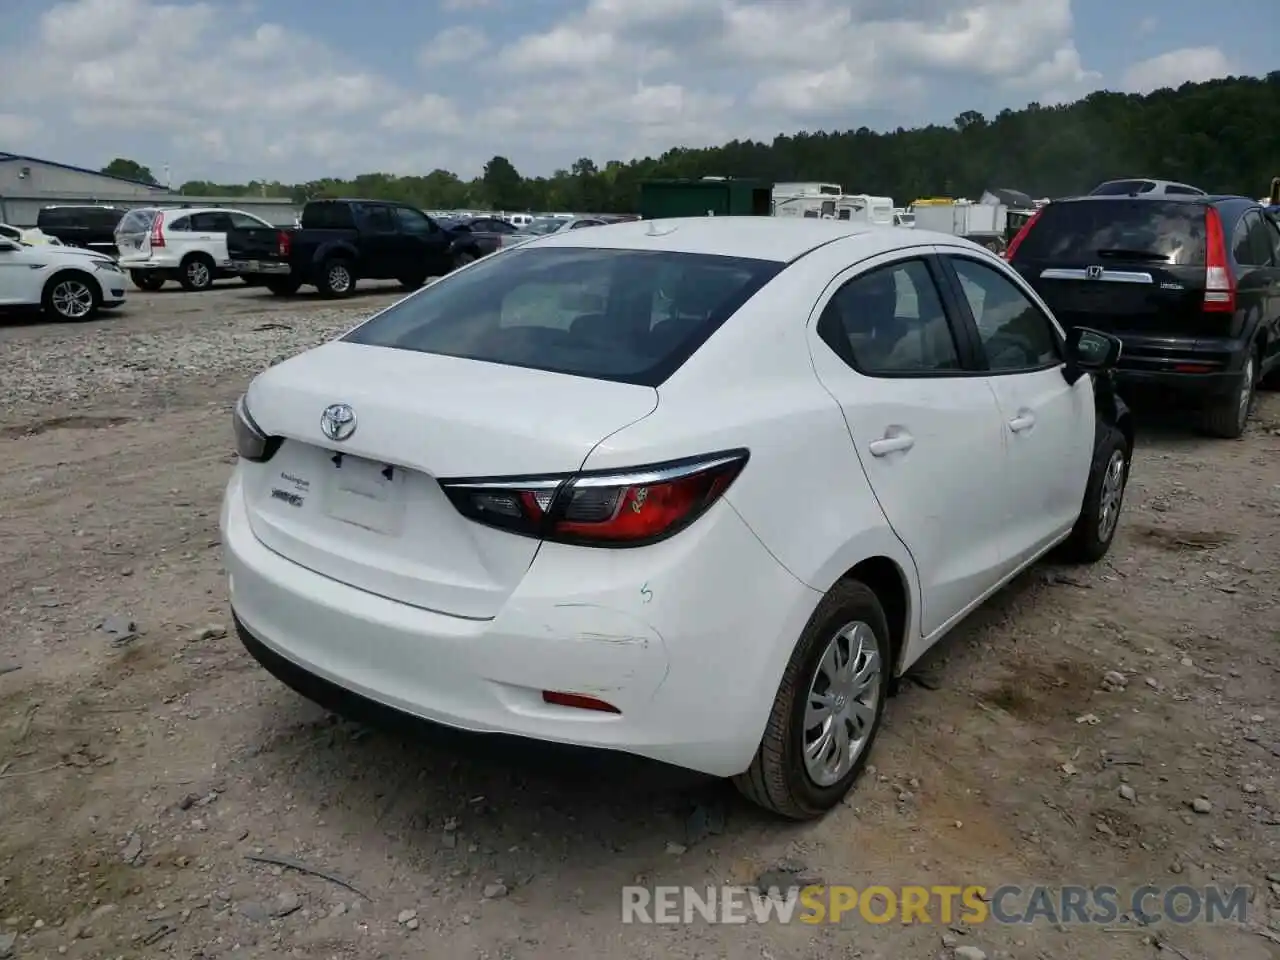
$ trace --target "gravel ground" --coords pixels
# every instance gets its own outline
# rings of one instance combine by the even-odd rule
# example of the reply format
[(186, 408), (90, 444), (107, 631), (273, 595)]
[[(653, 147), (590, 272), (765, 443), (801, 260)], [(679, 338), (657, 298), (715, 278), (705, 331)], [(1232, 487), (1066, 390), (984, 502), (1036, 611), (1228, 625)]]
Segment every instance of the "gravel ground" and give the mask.
[[(779, 825), (738, 800), (724, 785), (637, 761), (418, 729), (378, 733), (335, 720), (265, 676), (230, 635), (217, 528), (218, 502), (231, 462), (227, 408), (256, 370), (346, 328), (396, 295), (378, 290), (337, 306), (305, 295), (284, 301), (232, 284), (206, 294), (136, 294), (123, 310), (81, 327), (26, 323), (1, 327), (0, 507), (0, 956), (34, 957), (599, 958), (859, 958), (1259, 960), (1280, 957), (1280, 728), (1276, 556), (1280, 535), (1280, 402), (1265, 395), (1243, 442), (1204, 441), (1165, 423), (1144, 424), (1121, 532), (1108, 562), (1084, 571), (1043, 567), (1028, 573), (942, 643), (893, 703), (870, 773), (844, 806), (816, 825)], [(851, 885), (1062, 883), (1252, 886), (1246, 924), (977, 925), (875, 925), (849, 916), (839, 925), (621, 925), (623, 884), (752, 884), (777, 869)]]

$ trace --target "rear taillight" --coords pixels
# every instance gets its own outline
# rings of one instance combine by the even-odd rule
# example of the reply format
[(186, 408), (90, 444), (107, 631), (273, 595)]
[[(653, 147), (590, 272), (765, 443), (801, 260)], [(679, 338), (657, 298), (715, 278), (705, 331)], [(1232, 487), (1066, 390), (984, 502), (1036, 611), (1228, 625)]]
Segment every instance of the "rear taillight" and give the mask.
[(283, 438), (269, 436), (257, 425), (248, 410), (243, 396), (235, 406), (233, 417), (233, 428), (237, 454), (243, 460), (259, 463), (265, 462), (271, 459), (283, 443)]
[(153, 248), (163, 248), (166, 244), (163, 232), (164, 213), (157, 213), (153, 221), (150, 233), (150, 246)]
[(1236, 306), (1236, 284), (1230, 266), (1222, 220), (1217, 210), (1211, 207), (1205, 212), (1206, 272), (1203, 311), (1217, 313), (1234, 313)]
[(291, 234), (287, 231), (281, 230), (277, 235), (278, 246), (277, 251), (278, 257), (282, 259), (286, 259), (290, 256), (291, 248)]
[(736, 450), (620, 471), (593, 471), (557, 477), (455, 480), (439, 482), (456, 509), (471, 520), (514, 533), (564, 543), (605, 547), (636, 547), (658, 542), (689, 526), (723, 495), (749, 459), (746, 450)]
[(1011, 263), (1017, 250), (1043, 213), (1044, 207), (1037, 210), (1026, 222), (1009, 244), (1003, 256), (1003, 258)]

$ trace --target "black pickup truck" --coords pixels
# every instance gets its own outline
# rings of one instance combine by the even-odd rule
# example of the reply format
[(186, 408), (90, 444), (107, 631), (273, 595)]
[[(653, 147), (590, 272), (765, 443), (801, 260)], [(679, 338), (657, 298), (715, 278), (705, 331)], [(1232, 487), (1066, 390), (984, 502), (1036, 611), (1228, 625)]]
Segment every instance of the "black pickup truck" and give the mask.
[(354, 199), (328, 199), (307, 202), (296, 229), (240, 228), (230, 230), (226, 236), (231, 273), (241, 276), (250, 284), (262, 285), (279, 295), (291, 295), (304, 285), (314, 285), (323, 296), (337, 298), (351, 295), (360, 279), (394, 279), (410, 290), (419, 288), (429, 277), (440, 276), (483, 255), (480, 243), (465, 227), (443, 227), (415, 207), (391, 202)]

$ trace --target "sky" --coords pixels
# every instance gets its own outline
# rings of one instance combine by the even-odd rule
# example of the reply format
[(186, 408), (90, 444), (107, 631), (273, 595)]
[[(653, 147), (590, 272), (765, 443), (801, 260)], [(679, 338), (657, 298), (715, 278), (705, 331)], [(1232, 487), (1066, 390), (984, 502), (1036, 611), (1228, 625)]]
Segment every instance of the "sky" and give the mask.
[(950, 122), (959, 112), (1071, 101), (1097, 89), (1145, 92), (1165, 85), (1274, 70), (1275, 0), (1080, 0), (333, 0), (0, 0), (0, 150), (98, 169), (116, 156), (137, 160), (173, 182), (299, 181), (364, 172), (421, 173), (444, 167), (470, 179), (494, 155), (506, 156), (524, 175), (546, 175), (585, 156), (603, 162), (803, 130), (908, 127)]

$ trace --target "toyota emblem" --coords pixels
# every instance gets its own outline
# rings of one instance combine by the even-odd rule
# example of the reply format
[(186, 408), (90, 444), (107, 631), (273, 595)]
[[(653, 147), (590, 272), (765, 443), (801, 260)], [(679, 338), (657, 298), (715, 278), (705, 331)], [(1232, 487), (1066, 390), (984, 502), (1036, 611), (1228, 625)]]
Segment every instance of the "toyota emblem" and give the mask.
[(321, 423), (322, 431), (327, 438), (336, 442), (341, 442), (350, 438), (355, 433), (357, 422), (355, 412), (350, 405), (343, 403), (337, 403), (329, 406), (322, 412)]

